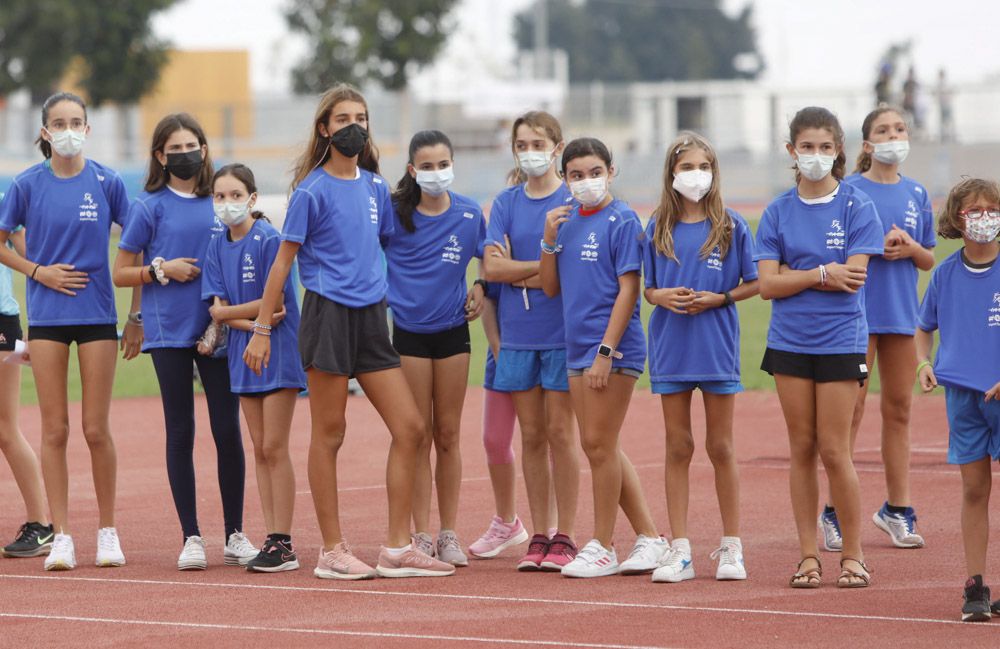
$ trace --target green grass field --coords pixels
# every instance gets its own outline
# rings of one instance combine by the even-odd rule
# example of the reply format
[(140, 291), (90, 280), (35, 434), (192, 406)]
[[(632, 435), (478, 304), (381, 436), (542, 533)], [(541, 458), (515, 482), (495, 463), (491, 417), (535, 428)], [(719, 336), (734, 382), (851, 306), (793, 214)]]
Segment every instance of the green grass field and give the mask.
[[(755, 297), (738, 304), (742, 333), (741, 355), (743, 382), (747, 389), (773, 389), (773, 378), (758, 369), (766, 343), (766, 336), (770, 314), (770, 303)], [(119, 359), (114, 390), (114, 398), (157, 395), (158, 387), (150, 357), (142, 353), (138, 358), (127, 362)], [(471, 328), (473, 349), (469, 384), (481, 384), (486, 345), (481, 327), (474, 323)], [(74, 350), (71, 354), (69, 377), (69, 395), (71, 400), (79, 400), (81, 392), (78, 367)], [(29, 369), (22, 372), (22, 404), (36, 404), (36, 395), (33, 376)], [(130, 302), (130, 291), (118, 289), (115, 293), (120, 320), (123, 324)], [(936, 251), (936, 256), (939, 261), (958, 248), (961, 241), (942, 240)], [(15, 273), (14, 285), (15, 295), (20, 304), (24, 305), (24, 277)], [(929, 278), (929, 273), (920, 273), (920, 293), (922, 293)], [(648, 322), (650, 306), (642, 301), (643, 323)], [(112, 259), (117, 248), (117, 237), (110, 242)], [(871, 386), (876, 392), (879, 387), (878, 375), (874, 375)], [(648, 387), (648, 378), (645, 374), (639, 381), (639, 387)], [(475, 265), (470, 265), (470, 282), (475, 273)], [(22, 309), (22, 322), (27, 322)], [(750, 223), (756, 229), (756, 219)]]

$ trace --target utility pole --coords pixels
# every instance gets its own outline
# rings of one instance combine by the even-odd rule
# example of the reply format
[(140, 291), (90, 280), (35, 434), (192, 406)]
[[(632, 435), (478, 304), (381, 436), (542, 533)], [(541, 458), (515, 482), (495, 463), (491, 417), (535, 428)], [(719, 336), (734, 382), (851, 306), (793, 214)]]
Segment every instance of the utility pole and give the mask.
[(548, 23), (547, 0), (536, 0), (534, 27), (535, 61), (535, 73), (536, 79), (544, 79), (552, 77), (552, 72), (550, 63), (548, 37)]

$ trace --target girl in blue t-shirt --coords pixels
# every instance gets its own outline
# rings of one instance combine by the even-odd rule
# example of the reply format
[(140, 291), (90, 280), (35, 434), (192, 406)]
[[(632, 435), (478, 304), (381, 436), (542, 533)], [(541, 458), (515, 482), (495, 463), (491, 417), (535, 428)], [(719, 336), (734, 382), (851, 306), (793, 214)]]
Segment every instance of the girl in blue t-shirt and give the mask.
[[(452, 144), (445, 134), (434, 129), (416, 133), (410, 141), (408, 167), (393, 192), (392, 201), (398, 221), (386, 247), (388, 300), (393, 319), (393, 344), (401, 359), (401, 365), (425, 423), (413, 494), (414, 541), (420, 550), (455, 566), (469, 565), (455, 531), (462, 470), (459, 440), (471, 348), (468, 322), (478, 319), (484, 305), (485, 281), (477, 280), (470, 290), (466, 285), (466, 269), (473, 258), (481, 258), (485, 227), (482, 213), (476, 201), (448, 190), (454, 178)], [(433, 444), (436, 453), (435, 476), (441, 530), (435, 541), (429, 533), (432, 473), (429, 453)]]
[[(579, 467), (567, 378), (565, 340), (561, 297), (550, 298), (540, 289), (538, 243), (542, 237), (547, 211), (573, 200), (555, 163), (564, 146), (560, 124), (551, 114), (533, 110), (515, 119), (510, 141), (517, 166), (507, 179), (512, 185), (497, 195), (491, 206), (484, 260), (486, 280), (501, 284), (500, 305), (501, 339), (494, 386), (512, 394), (522, 437), (522, 466), (533, 531), (527, 552), (517, 564), (520, 571), (558, 571), (576, 556), (577, 548), (573, 540), (578, 495)], [(557, 514), (553, 515), (551, 495), (554, 491)]]
[[(969, 177), (952, 188), (939, 218), (937, 231), (940, 236), (949, 239), (962, 239), (963, 247), (944, 260), (933, 273), (919, 311), (915, 343), (920, 386), (925, 393), (944, 385), (949, 429), (947, 461), (960, 466), (962, 481), (962, 532), (967, 574), (962, 621), (990, 621), (991, 615), (990, 590), (984, 584), (983, 575), (986, 571), (989, 528), (989, 502), (993, 477), (991, 470), (992, 462), (1000, 459), (1000, 266), (997, 262), (1000, 251), (1000, 185), (992, 181)], [(940, 345), (932, 365), (933, 333), (939, 331)], [(1000, 613), (1000, 599), (992, 603), (993, 613)]]
[(118, 286), (143, 286), (141, 320), (145, 333), (143, 351), (150, 353), (160, 389), (165, 421), (167, 475), (183, 535), (183, 546), (177, 562), (178, 570), (204, 570), (207, 566), (205, 544), (198, 522), (193, 458), (195, 433), (193, 368), (197, 366), (209, 412), (211, 430), (218, 457), (218, 478), (223, 508), (225, 545), (223, 553), (225, 565), (244, 565), (258, 553), (242, 532), (245, 477), (245, 461), (239, 419), (239, 401), (233, 393), (226, 358), (211, 354), (221, 337), (209, 314), (208, 303), (202, 300), (200, 276), (210, 239), (226, 229), (216, 218), (212, 206), (212, 163), (205, 134), (199, 123), (186, 112), (164, 116), (153, 130), (149, 167), (143, 192), (132, 204), (115, 261), (114, 278)]
[[(108, 421), (118, 340), (117, 317), (107, 254), (112, 223), (125, 224), (129, 204), (124, 183), (115, 171), (84, 157), (82, 149), (90, 130), (84, 101), (71, 93), (60, 93), (48, 98), (42, 107), (42, 125), (37, 142), (46, 160), (17, 175), (0, 207), (0, 262), (26, 275), (30, 350), (42, 422), (41, 464), (54, 531), (51, 549), (45, 563), (45, 570), (68, 570), (76, 567), (75, 545), (69, 531), (66, 450), (68, 436), (67, 373), (70, 345), (76, 341), (83, 389), (83, 432), (90, 451), (99, 516), (96, 564), (100, 566), (122, 566), (125, 562), (115, 526), (117, 457)], [(23, 226), (27, 240), (24, 258), (5, 246), (10, 233)], [(141, 335), (136, 326), (126, 326), (122, 345), (127, 357), (135, 355)]]
[(238, 395), (253, 444), (258, 486), (267, 535), (258, 555), (246, 563), (247, 571), (274, 572), (296, 570), (299, 566), (290, 535), (295, 496), (295, 476), (289, 453), (289, 436), (296, 398), (306, 383), (297, 352), (297, 334), (299, 319), (296, 290), (291, 276), (285, 283), (282, 308), (276, 318), (271, 340), (271, 364), (260, 376), (251, 372), (242, 360), (242, 354), (253, 332), (253, 318), (257, 313), (267, 274), (279, 247), (280, 236), (261, 212), (252, 210), (258, 197), (255, 179), (250, 169), (241, 164), (230, 164), (217, 171), (213, 179), (213, 205), (216, 216), (229, 230), (212, 238), (206, 254), (201, 286), (202, 298), (213, 302), (210, 312), (214, 321), (228, 326), (228, 361), (232, 391)]
[[(252, 334), (243, 358), (252, 371), (260, 375), (269, 366), (275, 311), (279, 309), (292, 263), (298, 255), (300, 277), (305, 289), (299, 333), (299, 351), (307, 375), (312, 423), (308, 476), (323, 542), (314, 574), (319, 578), (355, 580), (375, 577), (444, 576), (454, 574), (454, 566), (432, 558), (410, 545), (410, 520), (416, 462), (425, 426), (389, 337), (386, 304), (387, 281), (381, 250), (395, 228), (388, 184), (378, 173), (378, 152), (370, 137), (368, 107), (362, 95), (354, 88), (343, 83), (327, 91), (320, 100), (310, 128), (310, 142), (297, 163), (281, 243), (269, 273)], [(346, 431), (345, 413), (349, 378), (356, 377), (392, 435), (387, 468), (389, 531), (375, 570), (353, 555), (344, 540), (340, 523), (336, 471), (337, 456)]]
[(765, 210), (758, 227), (755, 258), (758, 263), (760, 296), (774, 301), (762, 369), (773, 375), (789, 433), (791, 497), (802, 559), (789, 584), (794, 588), (819, 588), (822, 574), (815, 532), (818, 504), (816, 458), (821, 457), (830, 480), (832, 501), (839, 515), (844, 542), (837, 587), (856, 588), (870, 584), (870, 572), (865, 565), (860, 540), (860, 489), (850, 450), (851, 419), (858, 386), (867, 379), (867, 329), (862, 299), (869, 256), (883, 253), (883, 230), (871, 199), (851, 185), (842, 182), (846, 160), (843, 149), (844, 133), (836, 117), (825, 108), (811, 107), (800, 110), (791, 121), (787, 151), (796, 163), (796, 186), (774, 199)]
[[(540, 278), (544, 292), (551, 298), (561, 294), (564, 317), (568, 380), (583, 447), (592, 471), (595, 520), (593, 538), (561, 571), (567, 577), (599, 577), (618, 573), (637, 574), (652, 571), (670, 546), (658, 533), (642, 493), (638, 475), (619, 445), (620, 431), (636, 382), (645, 365), (646, 347), (639, 312), (642, 225), (631, 207), (610, 195), (609, 186), (614, 169), (608, 148), (595, 138), (581, 138), (571, 141), (563, 152), (562, 172), (576, 204), (556, 207), (547, 213), (541, 249)], [(620, 505), (639, 537), (627, 559), (620, 566), (613, 545), (614, 524)]]
[[(882, 415), (881, 442), (888, 499), (873, 516), (874, 524), (891, 536), (894, 546), (904, 548), (923, 547), (924, 540), (916, 531), (916, 515), (911, 505), (909, 489), (909, 422), (913, 378), (916, 366), (913, 336), (916, 328), (918, 271), (933, 268), (935, 239), (930, 198), (922, 185), (898, 172), (909, 151), (909, 133), (902, 111), (884, 105), (869, 113), (862, 123), (863, 142), (854, 173), (844, 179), (868, 195), (876, 206), (884, 231), (885, 254), (870, 258), (864, 292), (869, 336), (866, 360), (869, 368), (877, 366), (881, 380), (880, 410)], [(820, 517), (827, 550), (839, 550), (840, 540), (836, 511), (828, 505)], [(867, 380), (860, 390), (852, 425), (852, 449), (862, 420), (868, 385)]]
[(740, 536), (738, 471), (733, 449), (733, 425), (735, 394), (743, 390), (740, 381), (740, 333), (736, 302), (758, 294), (751, 231), (741, 215), (724, 207), (720, 190), (718, 159), (708, 141), (694, 133), (682, 133), (669, 147), (664, 168), (664, 184), (660, 202), (648, 224), (644, 246), (645, 298), (655, 306), (649, 321), (649, 350), (652, 393), (660, 394), (666, 434), (666, 496), (673, 539), (669, 553), (653, 574), (653, 581), (678, 582), (695, 577), (687, 526), (689, 482), (688, 473), (694, 450), (690, 409), (694, 388), (702, 391), (706, 416), (706, 449), (715, 471), (715, 482), (722, 520), (723, 536), (714, 557), (718, 557), (717, 580), (746, 579)]

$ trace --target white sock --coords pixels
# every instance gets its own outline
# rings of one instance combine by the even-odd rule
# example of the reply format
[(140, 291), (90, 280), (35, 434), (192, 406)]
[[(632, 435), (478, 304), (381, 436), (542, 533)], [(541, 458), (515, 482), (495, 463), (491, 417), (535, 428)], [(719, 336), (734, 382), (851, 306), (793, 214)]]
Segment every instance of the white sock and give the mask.
[(671, 545), (672, 549), (683, 552), (689, 556), (691, 555), (691, 548), (690, 544), (689, 539), (685, 538), (675, 538)]
[(728, 544), (733, 545), (742, 550), (742, 545), (740, 537), (730, 536), (723, 536), (719, 545), (724, 546)]
[(399, 548), (395, 548), (385, 547), (386, 551), (392, 556), (400, 556), (408, 550), (412, 548), (412, 544), (408, 544), (404, 546)]

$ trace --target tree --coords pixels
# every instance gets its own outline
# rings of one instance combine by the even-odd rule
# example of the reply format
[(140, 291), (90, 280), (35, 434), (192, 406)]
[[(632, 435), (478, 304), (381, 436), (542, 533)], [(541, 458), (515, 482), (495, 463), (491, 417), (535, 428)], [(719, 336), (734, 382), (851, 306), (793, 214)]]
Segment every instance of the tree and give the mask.
[(321, 92), (338, 82), (345, 81), (357, 84), (367, 80), (375, 81), (391, 91), (405, 88), (408, 76), (416, 69), (433, 61), (454, 25), (448, 14), (457, 0), (290, 0), (284, 13), (289, 29), (306, 35), (311, 54), (292, 70), (293, 89), (300, 94)]
[[(618, 0), (548, 0), (549, 48), (565, 50), (568, 55), (570, 80), (575, 82), (604, 81), (612, 82), (744, 78), (754, 78), (762, 69), (751, 24), (752, 8), (749, 4), (734, 19), (722, 12), (719, 0), (687, 0), (682, 3), (665, 0), (649, 0), (642, 2), (622, 2)], [(535, 6), (531, 6), (515, 17), (515, 37), (519, 50), (531, 50), (534, 46)], [(758, 62), (748, 66), (747, 60)]]
[(38, 105), (52, 92), (64, 73), (73, 54), (74, 39), (67, 38), (66, 25), (73, 24), (78, 14), (78, 3), (61, 0), (5, 0), (0, 7), (0, 94), (5, 95), (20, 89), (27, 89), (31, 94), (33, 104)]

